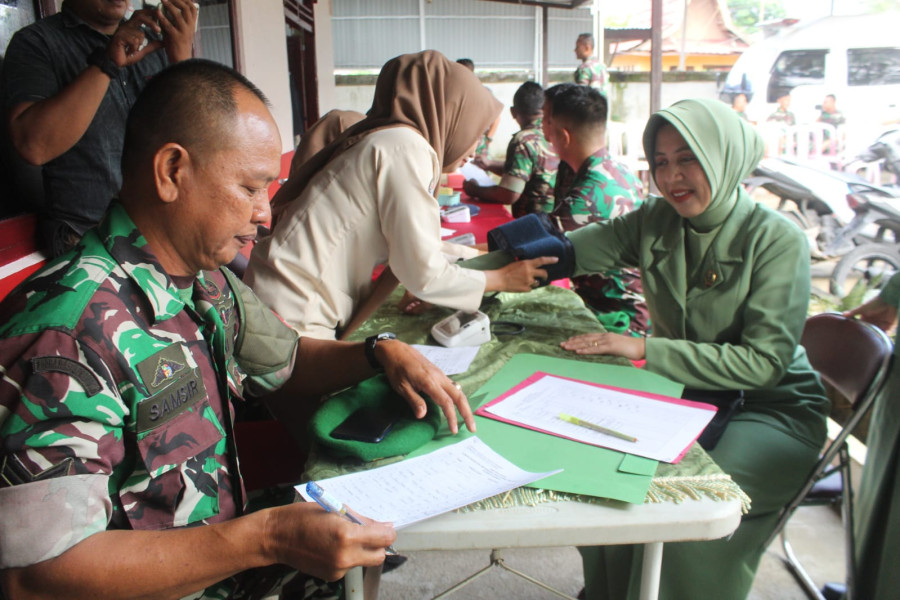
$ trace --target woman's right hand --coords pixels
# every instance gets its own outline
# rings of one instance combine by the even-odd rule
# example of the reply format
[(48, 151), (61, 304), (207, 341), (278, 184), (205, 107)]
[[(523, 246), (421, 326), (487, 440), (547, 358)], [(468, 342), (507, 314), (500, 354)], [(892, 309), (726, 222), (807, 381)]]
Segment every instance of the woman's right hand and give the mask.
[(886, 332), (893, 328), (896, 324), (897, 320), (897, 309), (881, 299), (877, 297), (860, 306), (843, 313), (843, 316), (850, 318), (858, 317), (862, 320), (874, 325)]
[(433, 305), (416, 297), (407, 290), (398, 302), (397, 306), (404, 314), (415, 315), (419, 315), (431, 309)]
[(515, 261), (499, 269), (485, 271), (487, 280), (485, 292), (499, 291), (504, 292), (526, 292), (535, 288), (548, 279), (548, 272), (540, 267), (558, 262), (558, 257), (540, 257), (538, 258)]

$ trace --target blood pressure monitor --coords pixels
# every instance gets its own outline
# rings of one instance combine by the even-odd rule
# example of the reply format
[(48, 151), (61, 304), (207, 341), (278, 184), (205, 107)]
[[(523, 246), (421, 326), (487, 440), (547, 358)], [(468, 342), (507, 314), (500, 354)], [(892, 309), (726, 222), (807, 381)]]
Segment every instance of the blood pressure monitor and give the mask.
[(478, 346), (491, 340), (490, 321), (487, 315), (479, 311), (474, 312), (458, 311), (452, 315), (440, 321), (433, 326), (431, 332), (433, 337), (441, 344), (446, 347), (465, 346)]

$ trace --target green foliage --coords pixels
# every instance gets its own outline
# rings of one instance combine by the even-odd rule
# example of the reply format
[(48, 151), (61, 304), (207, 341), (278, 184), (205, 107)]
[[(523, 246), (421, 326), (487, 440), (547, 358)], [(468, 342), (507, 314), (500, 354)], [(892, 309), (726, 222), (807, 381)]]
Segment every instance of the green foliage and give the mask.
[(842, 299), (828, 294), (814, 292), (811, 298), (808, 314), (811, 315), (830, 311), (844, 312), (855, 308), (872, 299), (883, 286), (883, 275), (879, 274), (870, 280), (860, 278)]
[(869, 0), (868, 12), (876, 13), (879, 12), (900, 11), (900, 0)]
[[(728, 0), (728, 7), (730, 11), (733, 24), (741, 31), (747, 33), (756, 33), (759, 29), (758, 24), (761, 22), (785, 17), (786, 13), (782, 4), (781, 0), (766, 0), (762, 2), (758, 0)], [(760, 19), (760, 9), (762, 3), (764, 7), (763, 19)], [(900, 0), (882, 0), (886, 2), (900, 2)]]

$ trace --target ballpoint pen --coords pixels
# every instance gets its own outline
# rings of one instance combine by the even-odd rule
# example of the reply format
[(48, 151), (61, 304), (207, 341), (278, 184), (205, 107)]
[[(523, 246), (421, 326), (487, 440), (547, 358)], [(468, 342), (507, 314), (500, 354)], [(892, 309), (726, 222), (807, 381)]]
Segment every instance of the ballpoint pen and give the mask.
[(564, 421), (611, 436), (630, 442), (638, 442), (637, 438), (621, 432), (595, 424), (573, 416), (564, 413), (560, 413), (559, 418)]
[[(351, 522), (360, 525), (364, 524), (352, 514), (348, 512), (342, 502), (327, 492), (313, 480), (307, 483), (306, 490), (310, 497), (328, 512), (333, 512), (342, 516)], [(385, 551), (389, 554), (398, 554), (392, 546), (388, 546)]]

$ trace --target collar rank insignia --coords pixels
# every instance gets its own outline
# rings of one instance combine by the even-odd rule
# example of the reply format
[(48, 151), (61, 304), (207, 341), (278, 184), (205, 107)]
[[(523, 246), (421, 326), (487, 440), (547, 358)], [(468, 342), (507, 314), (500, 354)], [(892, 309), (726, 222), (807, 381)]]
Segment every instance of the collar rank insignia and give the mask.
[(185, 365), (173, 360), (164, 357), (160, 357), (158, 363), (154, 372), (153, 387), (158, 387), (164, 382), (172, 378), (176, 374), (185, 368)]
[(208, 279), (204, 279), (202, 286), (207, 295), (213, 300), (217, 299), (220, 296), (221, 292), (217, 285), (212, 281)]

